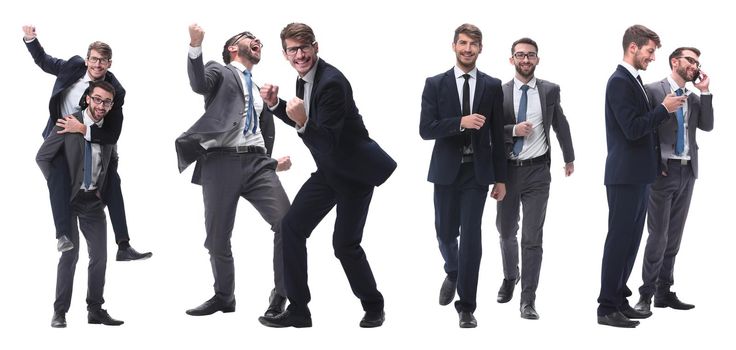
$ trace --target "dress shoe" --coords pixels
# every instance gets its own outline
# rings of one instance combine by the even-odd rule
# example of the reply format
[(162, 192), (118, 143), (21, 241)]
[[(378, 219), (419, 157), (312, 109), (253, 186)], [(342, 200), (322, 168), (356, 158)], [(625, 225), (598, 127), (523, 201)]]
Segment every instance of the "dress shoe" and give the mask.
[(459, 327), (462, 328), (473, 328), (477, 327), (477, 321), (472, 312), (466, 311), (462, 311), (460, 312), (459, 313)]
[(534, 303), (522, 303), (520, 309), (520, 314), (521, 318), (532, 320), (535, 320), (539, 319), (539, 315), (535, 309)]
[(274, 317), (284, 312), (287, 298), (278, 294), (274, 288), (271, 292), (269, 299), (269, 306), (263, 316), (270, 317)]
[(455, 296), (457, 281), (453, 281), (448, 277), (446, 277), (442, 284), (439, 296), (439, 304), (444, 306), (450, 304), (453, 300)]
[(384, 323), (385, 319), (385, 313), (382, 309), (380, 312), (372, 311), (367, 311), (364, 316), (361, 320), (359, 324), (360, 328), (371, 328), (380, 327)]
[(66, 235), (61, 235), (57, 240), (57, 250), (62, 253), (73, 249), (74, 248), (74, 244), (69, 239)]
[(213, 297), (202, 304), (192, 309), (187, 310), (186, 313), (193, 316), (201, 316), (210, 315), (218, 311), (222, 311), (224, 313), (234, 312), (236, 303), (234, 299), (230, 302), (226, 302), (222, 300), (217, 296), (213, 296)]
[(150, 258), (153, 254), (151, 252), (141, 253), (137, 252), (134, 248), (130, 247), (123, 249), (118, 249), (116, 257), (116, 261), (125, 261), (142, 260)]
[(620, 308), (620, 312), (626, 317), (630, 319), (645, 319), (651, 316), (652, 312), (651, 311), (637, 310), (633, 308), (627, 303), (622, 307)]
[(517, 285), (520, 279), (518, 276), (515, 280), (510, 280), (504, 279), (498, 293), (497, 298), (497, 303), (505, 303), (511, 300), (513, 296), (513, 293), (516, 283)]
[(65, 317), (65, 313), (57, 312), (55, 312), (52, 318), (51, 325), (51, 327), (56, 328), (65, 328), (67, 325)]
[(651, 310), (651, 301), (652, 297), (647, 295), (642, 295), (637, 303), (634, 307), (635, 310), (642, 312), (650, 312)]
[(678, 310), (688, 310), (696, 307), (692, 304), (688, 304), (680, 301), (675, 292), (668, 292), (662, 295), (655, 295), (654, 300), (654, 306), (660, 308), (670, 307), (670, 308)]
[(262, 316), (258, 318), (259, 322), (265, 326), (269, 327), (278, 328), (290, 327), (301, 328), (312, 327), (312, 321), (310, 316), (304, 316), (292, 314), (288, 309), (282, 313), (274, 317)]
[(114, 319), (109, 315), (107, 311), (103, 309), (100, 309), (96, 311), (88, 311), (88, 324), (100, 324), (112, 326), (118, 326), (123, 324), (123, 321)]
[(620, 312), (617, 311), (603, 316), (598, 316), (597, 319), (598, 324), (610, 326), (614, 327), (627, 328), (634, 328), (640, 324), (640, 321), (630, 320)]

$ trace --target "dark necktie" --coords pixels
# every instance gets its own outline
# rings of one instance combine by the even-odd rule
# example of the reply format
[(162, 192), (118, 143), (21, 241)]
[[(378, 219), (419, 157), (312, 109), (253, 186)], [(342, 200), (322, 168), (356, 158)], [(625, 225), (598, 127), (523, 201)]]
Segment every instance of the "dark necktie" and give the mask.
[[(521, 87), (522, 93), (520, 100), (519, 105), (517, 116), (517, 123), (521, 122), (526, 121), (527, 109), (527, 102), (528, 98), (527, 93), (529, 86), (525, 84)], [(518, 156), (522, 150), (524, 142), (524, 137), (516, 137), (513, 148), (513, 155)]]
[(90, 141), (85, 141), (85, 145), (83, 171), (83, 185), (86, 190), (88, 190), (91, 184), (92, 176), (92, 150)]
[(245, 127), (243, 133), (246, 134), (250, 129), (251, 124), (253, 125), (252, 132), (255, 134), (257, 127), (257, 121), (254, 117), (255, 112), (254, 107), (253, 85), (251, 77), (251, 73), (247, 70), (243, 72), (245, 79), (249, 98), (248, 105), (246, 111), (246, 120)]
[[(470, 89), (469, 82), (470, 74), (463, 74), (462, 76), (464, 79), (462, 97), (462, 116), (466, 116), (471, 114), (470, 101)], [(472, 143), (472, 137), (470, 131), (465, 133), (464, 143), (465, 147), (469, 147)]]
[(302, 78), (298, 78), (297, 80), (296, 91), (296, 97), (297, 97), (303, 100), (304, 98), (305, 82)]
[[(680, 156), (684, 151), (684, 111), (682, 107), (681, 107), (676, 110), (677, 124), (676, 136), (675, 153)], [(675, 92), (677, 96), (683, 96), (683, 90), (679, 87)]]
[(643, 82), (640, 76), (641, 75), (637, 75), (637, 77), (636, 78), (642, 87), (644, 86)]

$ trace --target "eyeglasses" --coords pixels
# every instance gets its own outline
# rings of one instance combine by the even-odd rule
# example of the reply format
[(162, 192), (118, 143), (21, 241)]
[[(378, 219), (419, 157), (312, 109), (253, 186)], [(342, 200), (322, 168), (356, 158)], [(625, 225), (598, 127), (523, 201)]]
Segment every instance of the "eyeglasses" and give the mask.
[(312, 52), (314, 50), (314, 46), (313, 45), (317, 43), (316, 42), (312, 42), (312, 43), (299, 46), (285, 48), (286, 55), (291, 57), (296, 55), (299, 50), (301, 50), (303, 54), (308, 54)]
[(238, 42), (244, 38), (252, 39), (260, 49), (264, 46), (259, 39), (258, 39), (251, 33), (246, 31), (241, 33), (237, 35), (229, 46), (236, 46)]
[(95, 104), (100, 105), (100, 104), (105, 108), (111, 108), (113, 104), (113, 101), (108, 99), (103, 100), (102, 98), (95, 96), (90, 96), (90, 97)]
[(87, 58), (88, 62), (95, 64), (99, 63), (105, 65), (109, 63), (110, 61), (110, 59), (106, 58), (96, 57), (92, 56)]
[(529, 60), (533, 60), (537, 58), (537, 53), (535, 52), (517, 52), (513, 54), (514, 57), (519, 60), (523, 60), (525, 57), (529, 59)]
[(683, 56), (679, 56), (681, 57), (677, 57), (678, 59), (682, 58), (687, 60), (690, 64), (694, 65), (698, 68), (701, 68), (701, 65), (699, 61), (691, 57)]

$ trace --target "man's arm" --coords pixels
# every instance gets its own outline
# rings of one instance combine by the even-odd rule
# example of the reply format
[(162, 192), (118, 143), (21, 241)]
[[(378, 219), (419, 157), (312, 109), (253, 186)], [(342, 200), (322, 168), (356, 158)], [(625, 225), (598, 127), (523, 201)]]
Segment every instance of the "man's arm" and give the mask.
[(637, 108), (638, 91), (633, 90), (631, 85), (625, 78), (619, 77), (615, 77), (610, 80), (606, 90), (606, 101), (611, 106), (614, 118), (621, 129), (625, 137), (630, 141), (635, 141), (653, 132), (658, 125), (669, 117), (667, 110), (662, 104), (658, 104), (651, 110), (642, 114), (640, 108)]
[(35, 26), (23, 26), (24, 37), (23, 38), (25, 44), (35, 63), (45, 72), (50, 74), (57, 75), (66, 61), (62, 59), (55, 58), (45, 53), (45, 51), (37, 38), (35, 31)]
[(555, 108), (551, 120), (551, 125), (554, 130), (563, 154), (565, 164), (574, 162), (575, 158), (569, 123), (565, 115), (561, 106), (560, 89), (559, 85), (554, 85), (547, 100), (548, 101), (553, 101)]
[(438, 91), (438, 87), (434, 84), (440, 82), (431, 78), (427, 78), (422, 96), (419, 132), (422, 139), (429, 140), (458, 135), (462, 132), (460, 128), (461, 120), (460, 114), (455, 118), (443, 118), (439, 115), (440, 111)]

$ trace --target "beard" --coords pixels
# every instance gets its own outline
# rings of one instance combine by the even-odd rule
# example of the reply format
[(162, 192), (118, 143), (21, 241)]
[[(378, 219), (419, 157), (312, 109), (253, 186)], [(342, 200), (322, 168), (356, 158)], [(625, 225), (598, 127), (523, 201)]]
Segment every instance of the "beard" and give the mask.
[(696, 75), (695, 71), (690, 72), (689, 73), (687, 69), (683, 67), (679, 67), (676, 71), (676, 74), (680, 76), (684, 81), (694, 81), (697, 77), (697, 73)]
[(253, 63), (254, 64), (258, 64), (260, 60), (260, 57), (256, 57), (253, 53), (249, 46), (239, 46), (238, 51), (238, 55), (247, 59)]
[(515, 64), (516, 71), (519, 75), (527, 79), (531, 78), (534, 74), (536, 67), (537, 66), (532, 66), (530, 70), (527, 72), (525, 72), (521, 66), (517, 64), (516, 66)]

